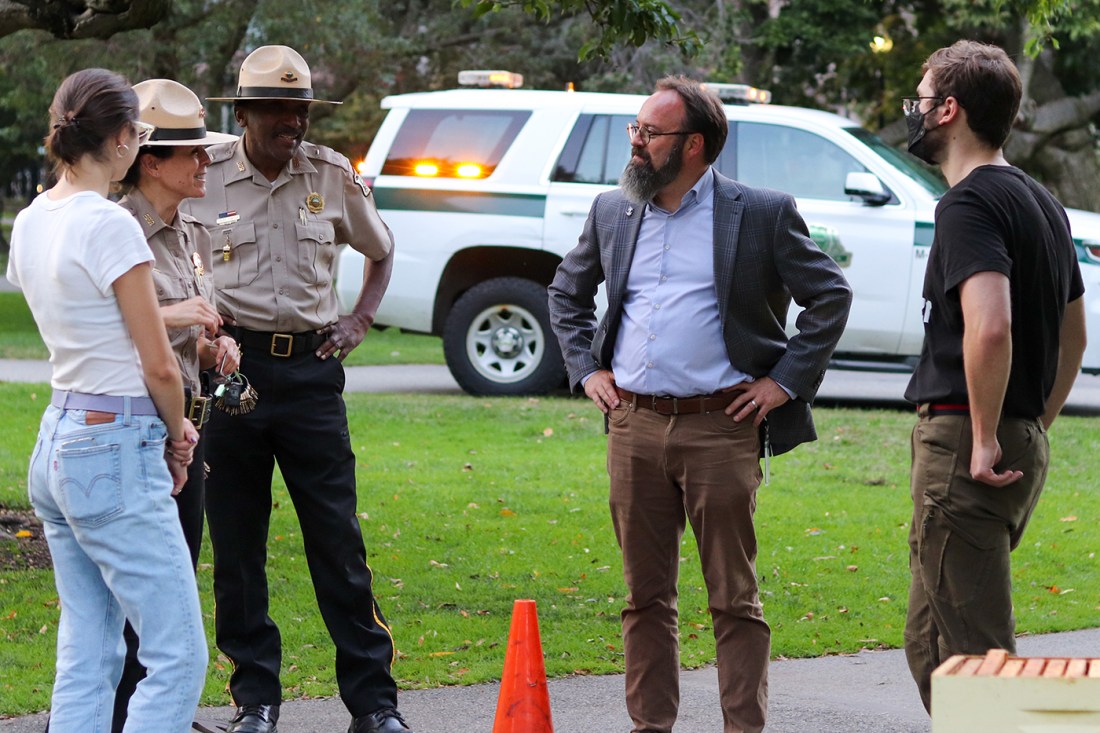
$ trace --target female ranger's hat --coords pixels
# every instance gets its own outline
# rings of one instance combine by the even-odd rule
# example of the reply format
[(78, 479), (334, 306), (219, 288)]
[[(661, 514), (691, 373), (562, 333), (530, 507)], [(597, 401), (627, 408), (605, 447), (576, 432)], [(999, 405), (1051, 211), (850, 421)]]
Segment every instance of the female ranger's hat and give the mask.
[(140, 120), (156, 127), (144, 146), (184, 146), (209, 145), (237, 140), (236, 135), (207, 131), (205, 124), (205, 111), (198, 97), (189, 89), (176, 81), (165, 79), (150, 79), (132, 87), (138, 96)]
[(210, 97), (207, 101), (284, 100), (343, 104), (339, 102), (314, 98), (309, 67), (302, 56), (292, 48), (280, 45), (260, 46), (244, 60), (240, 69), (238, 89), (234, 97)]

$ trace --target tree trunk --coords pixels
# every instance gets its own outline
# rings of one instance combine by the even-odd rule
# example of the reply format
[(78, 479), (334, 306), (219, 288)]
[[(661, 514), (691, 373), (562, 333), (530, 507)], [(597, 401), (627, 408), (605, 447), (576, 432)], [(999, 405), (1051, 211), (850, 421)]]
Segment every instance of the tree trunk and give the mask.
[(1006, 158), (1013, 164), (1024, 169), (1048, 188), (1064, 206), (1100, 212), (1100, 158), (1096, 155), (1095, 141), (1087, 126), (1087, 117), (1085, 123), (1051, 135), (1047, 131), (1019, 129), (1014, 130), (1005, 149)]
[(122, 31), (151, 27), (166, 15), (172, 0), (85, 0), (79, 3), (68, 0), (0, 0), (0, 37), (25, 29), (35, 29), (46, 30), (59, 39), (107, 38)]

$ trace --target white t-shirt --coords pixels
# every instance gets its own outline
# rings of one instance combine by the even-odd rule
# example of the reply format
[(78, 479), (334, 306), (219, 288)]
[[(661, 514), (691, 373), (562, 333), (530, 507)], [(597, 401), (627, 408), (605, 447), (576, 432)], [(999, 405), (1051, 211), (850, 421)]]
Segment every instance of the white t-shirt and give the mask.
[[(134, 267), (154, 259), (136, 220), (125, 210), (94, 192), (81, 192), (54, 202), (44, 192), (16, 217), (13, 228), (7, 278), (22, 290), (50, 355), (53, 372), (51, 383), (55, 389), (85, 393), (125, 396), (149, 396), (137, 351), (124, 323), (112, 286), (117, 279)], [(158, 321), (148, 327), (164, 328)]]

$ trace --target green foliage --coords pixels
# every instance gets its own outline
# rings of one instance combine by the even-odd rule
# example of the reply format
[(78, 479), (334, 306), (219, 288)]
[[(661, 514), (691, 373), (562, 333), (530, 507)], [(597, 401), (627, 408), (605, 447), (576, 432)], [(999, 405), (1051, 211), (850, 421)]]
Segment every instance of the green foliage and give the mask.
[(459, 0), (462, 7), (471, 7), (478, 17), (509, 7), (517, 7), (544, 23), (559, 15), (569, 16), (585, 12), (598, 29), (598, 35), (581, 46), (577, 56), (582, 61), (594, 56), (606, 57), (616, 45), (641, 46), (651, 40), (676, 46), (685, 56), (694, 56), (699, 50), (699, 40), (694, 31), (681, 30), (679, 23), (682, 16), (662, 0), (566, 0), (552, 4), (546, 0)]
[[(770, 67), (763, 65), (754, 83), (772, 88), (778, 103), (806, 104), (807, 88), (814, 86), (813, 96), (823, 99), (835, 99), (868, 78), (874, 78), (876, 60), (868, 48), (874, 30), (881, 17), (878, 10), (869, 3), (849, 0), (821, 0), (821, 2), (792, 4), (775, 17), (759, 21), (753, 41), (775, 62)], [(842, 17), (843, 23), (835, 22)]]
[[(418, 0), (399, 3), (331, 3), (316, 0), (176, 0), (165, 19), (151, 29), (123, 32), (105, 41), (58, 42), (43, 32), (25, 31), (0, 39), (0, 143), (0, 184), (20, 170), (34, 170), (46, 126), (45, 111), (58, 81), (75, 68), (99, 64), (122, 71), (135, 81), (156, 76), (176, 78), (203, 97), (224, 95), (235, 88), (237, 69), (245, 54), (263, 43), (285, 43), (300, 49), (310, 63), (319, 96), (346, 102), (343, 106), (316, 105), (309, 137), (359, 160), (365, 153), (384, 114), (379, 101), (388, 94), (453, 88), (458, 69), (503, 67), (524, 73), (526, 87), (560, 89), (572, 82), (580, 90), (646, 93), (665, 74), (683, 73), (700, 79), (746, 82), (771, 89), (777, 102), (839, 111), (872, 128), (903, 130), (898, 99), (915, 88), (921, 63), (935, 49), (965, 37), (1001, 44), (1024, 68), (1034, 103), (1041, 104), (1068, 95), (1086, 95), (1100, 88), (1100, 0), (821, 0), (781, 3), (770, 0), (574, 0), (559, 4), (541, 0)], [(1069, 170), (1058, 161), (1089, 147), (1046, 135), (1018, 161), (1058, 190), (1057, 183), (1041, 164), (1044, 149), (1052, 162), (1045, 168), (1079, 180), (1089, 171)], [(232, 129), (231, 104), (211, 103), (208, 117), (211, 128)], [(876, 34), (891, 39), (892, 49), (876, 55), (868, 44)], [(1087, 118), (1068, 122), (1076, 139), (1090, 135)], [(1068, 205), (1094, 206), (1079, 196)]]
[[(378, 599), (394, 630), (399, 656), (393, 671), (404, 688), (468, 683), (500, 678), (513, 599), (536, 599), (547, 669), (551, 676), (622, 671), (619, 613), (626, 593), (607, 508), (606, 443), (599, 414), (584, 400), (349, 394), (350, 430), (358, 461), (359, 511)], [(907, 557), (909, 435), (914, 418), (908, 411), (816, 409), (820, 440), (772, 461), (772, 482), (759, 490), (757, 516), (760, 586), (776, 655), (809, 656), (901, 645), (908, 583)], [(1014, 553), (1015, 604), (1020, 632), (1064, 630), (1093, 626), (1100, 601), (1100, 495), (1088, 488), (1100, 469), (1094, 445), (1100, 440), (1100, 418), (1061, 418), (1051, 432), (1053, 463), (1045, 492), (1021, 547)], [(269, 546), (272, 613), (283, 633), (287, 698), (335, 694), (332, 649), (315, 606), (294, 511), (281, 480), (276, 477)], [(58, 612), (50, 572), (0, 572), (0, 714), (44, 709), (48, 703)], [(23, 473), (33, 440), (44, 385), (0, 385), (0, 503), (26, 506)], [(692, 667), (714, 662), (712, 627), (691, 531), (683, 538), (679, 605), (683, 665)], [(214, 651), (203, 702), (224, 704), (229, 662)], [(198, 575), (208, 633), (212, 635), (211, 556), (205, 546)]]

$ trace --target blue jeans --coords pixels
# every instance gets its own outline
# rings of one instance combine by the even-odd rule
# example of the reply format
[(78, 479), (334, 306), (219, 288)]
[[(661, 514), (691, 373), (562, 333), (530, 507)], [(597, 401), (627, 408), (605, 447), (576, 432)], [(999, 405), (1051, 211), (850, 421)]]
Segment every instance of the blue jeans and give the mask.
[(113, 422), (87, 426), (85, 410), (61, 410), (50, 405), (43, 416), (29, 471), (28, 486), (31, 503), (43, 525), (54, 564), (55, 580), (61, 604), (50, 733), (105, 733), (111, 729), (114, 692), (122, 670), (125, 649), (122, 639), (123, 623), (128, 617), (141, 638), (139, 660), (149, 671), (131, 699), (125, 731), (159, 731), (175, 733), (189, 732), (205, 677), (207, 652), (194, 573), (171, 493), (171, 480), (164, 457), (167, 434), (163, 422), (155, 416), (117, 415)]

